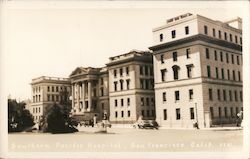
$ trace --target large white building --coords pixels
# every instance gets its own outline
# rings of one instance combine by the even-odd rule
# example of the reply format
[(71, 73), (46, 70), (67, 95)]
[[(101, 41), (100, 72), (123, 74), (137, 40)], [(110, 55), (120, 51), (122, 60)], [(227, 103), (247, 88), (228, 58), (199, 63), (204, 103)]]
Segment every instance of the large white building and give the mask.
[[(239, 18), (226, 22), (228, 23), (213, 20), (199, 15), (193, 15), (189, 13), (172, 18), (168, 20), (165, 25), (153, 29), (154, 46), (150, 47), (154, 55), (154, 70), (156, 109), (156, 119), (161, 126), (168, 127), (180, 127), (184, 128), (193, 127), (193, 123), (198, 122), (199, 127), (209, 127), (213, 125), (235, 122), (237, 113), (242, 109), (242, 40), (241, 19)], [(231, 26), (237, 26), (240, 28), (235, 28)]]

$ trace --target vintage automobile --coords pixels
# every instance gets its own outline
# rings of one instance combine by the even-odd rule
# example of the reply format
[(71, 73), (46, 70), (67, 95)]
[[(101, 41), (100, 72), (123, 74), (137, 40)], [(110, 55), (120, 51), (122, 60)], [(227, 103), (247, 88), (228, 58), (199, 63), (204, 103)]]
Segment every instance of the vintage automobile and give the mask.
[(158, 123), (154, 120), (138, 120), (137, 122), (133, 124), (134, 129), (135, 128), (144, 129), (158, 129), (159, 127)]

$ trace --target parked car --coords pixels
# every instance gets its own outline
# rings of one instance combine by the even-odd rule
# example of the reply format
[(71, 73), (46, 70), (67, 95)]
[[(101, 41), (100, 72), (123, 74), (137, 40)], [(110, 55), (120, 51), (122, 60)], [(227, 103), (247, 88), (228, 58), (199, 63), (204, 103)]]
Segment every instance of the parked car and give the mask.
[(158, 124), (155, 120), (138, 120), (137, 122), (133, 124), (134, 129), (135, 128), (144, 129), (158, 129), (159, 125)]

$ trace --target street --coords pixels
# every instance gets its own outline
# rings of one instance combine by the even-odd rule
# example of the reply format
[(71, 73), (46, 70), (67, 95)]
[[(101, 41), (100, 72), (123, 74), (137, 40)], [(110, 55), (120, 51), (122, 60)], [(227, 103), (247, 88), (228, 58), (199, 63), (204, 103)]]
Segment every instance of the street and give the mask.
[(37, 133), (13, 133), (8, 135), (9, 143), (8, 147), (10, 152), (52, 152), (89, 152), (127, 152), (167, 152), (190, 151), (207, 151), (205, 152), (214, 151), (238, 151), (242, 149), (243, 135), (242, 130), (234, 129), (218, 129), (198, 130), (194, 129), (182, 130), (171, 129), (149, 130), (143, 130), (128, 128), (109, 128), (107, 134), (88, 132), (79, 132), (71, 134), (59, 134)]

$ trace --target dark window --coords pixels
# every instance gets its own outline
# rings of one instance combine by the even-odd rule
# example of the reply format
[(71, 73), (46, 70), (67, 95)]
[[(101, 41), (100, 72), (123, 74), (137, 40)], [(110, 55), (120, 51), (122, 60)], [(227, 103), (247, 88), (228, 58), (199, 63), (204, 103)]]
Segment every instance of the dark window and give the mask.
[(115, 102), (115, 106), (118, 106), (118, 100), (116, 98)]
[(155, 110), (151, 110), (152, 116), (153, 117), (155, 117)]
[(208, 35), (206, 34), (208, 34), (208, 30), (207, 26), (204, 26), (204, 34)]
[(52, 92), (54, 92), (54, 86), (52, 86)]
[(143, 75), (143, 66), (140, 66), (140, 75)]
[(222, 67), (221, 70), (222, 79), (224, 79), (224, 69)]
[(172, 38), (175, 38), (176, 36), (176, 31), (174, 30), (170, 33), (172, 34)]
[(215, 61), (217, 61), (217, 51), (215, 49), (214, 52)]
[(214, 27), (213, 30), (213, 37), (216, 37), (216, 33)]
[(173, 54), (173, 61), (177, 61), (177, 52), (173, 52), (172, 56)]
[(114, 82), (114, 90), (117, 91), (117, 82)]
[(240, 43), (242, 46), (242, 37), (240, 37)]
[(116, 110), (115, 115), (116, 119), (118, 116), (118, 112)]
[(121, 99), (121, 106), (124, 106), (124, 101), (125, 100)]
[(221, 118), (221, 107), (218, 108), (219, 114), (219, 118)]
[(188, 65), (187, 68), (187, 76), (188, 78), (192, 78), (192, 68), (193, 66)]
[(239, 37), (235, 36), (235, 43), (238, 43), (238, 38)]
[(123, 119), (124, 115), (124, 111), (121, 111), (121, 116)]
[(213, 100), (213, 94), (212, 89), (209, 89), (209, 100)]
[(126, 67), (126, 75), (129, 75), (129, 67)]
[(141, 113), (142, 117), (144, 117), (144, 110), (142, 110)]
[(154, 67), (150, 66), (150, 76), (153, 76), (153, 68)]
[(213, 107), (210, 107), (210, 112), (212, 120), (214, 117), (214, 112)]
[(47, 89), (48, 92), (50, 92), (50, 86), (48, 86)]
[(162, 65), (164, 62), (164, 54), (162, 54), (160, 55), (161, 61)]
[(130, 88), (130, 80), (128, 79), (126, 80), (127, 86), (127, 90), (131, 89)]
[(176, 120), (180, 120), (181, 116), (180, 112), (180, 108), (177, 108), (176, 111)]
[(144, 106), (144, 99), (145, 98), (141, 97), (141, 106)]
[(215, 70), (216, 68), (216, 77), (218, 80), (219, 77), (218, 68), (216, 66)]
[(56, 92), (60, 91), (59, 90), (57, 85), (56, 88)]
[(232, 92), (233, 91), (229, 90), (229, 100), (232, 101)]
[(192, 100), (193, 98), (193, 89), (190, 89), (189, 92), (189, 99)]
[(149, 106), (150, 105), (149, 102), (149, 98), (146, 98), (146, 105)]
[(231, 59), (233, 65), (234, 63), (234, 56), (235, 55), (231, 54)]
[(209, 54), (209, 50), (210, 49), (206, 48), (206, 58), (209, 59), (210, 58)]
[(224, 32), (224, 39), (227, 40), (227, 34), (228, 33)]
[(235, 75), (235, 71), (233, 69), (233, 78), (234, 82), (236, 79)]
[(230, 34), (230, 42), (234, 41), (232, 39), (232, 34)]
[(140, 79), (140, 88), (143, 89), (144, 89), (144, 79)]
[(127, 106), (130, 106), (130, 98), (127, 98)]
[(48, 99), (46, 100), (50, 101), (51, 99), (50, 100), (50, 95), (47, 95), (47, 97)]
[(188, 49), (190, 48), (186, 49), (186, 57), (189, 58), (190, 58), (190, 49)]
[(220, 52), (220, 57), (222, 63), (223, 61), (223, 52)]
[(162, 69), (164, 70), (161, 70), (161, 77), (162, 81), (166, 81), (165, 80), (166, 69)]
[(243, 101), (243, 94), (241, 90), (240, 93), (240, 100)]
[(219, 102), (221, 99), (220, 90), (218, 88), (217, 90), (217, 95)]
[(167, 120), (167, 109), (164, 109), (163, 112), (163, 119), (166, 120)]
[(150, 114), (149, 110), (147, 110), (147, 111), (147, 115), (149, 118)]
[(166, 92), (164, 92), (162, 93), (163, 101), (164, 102), (166, 102), (167, 101), (166, 96)]
[(238, 81), (241, 81), (241, 74), (239, 70), (238, 73)]
[(120, 76), (123, 76), (123, 68), (120, 68)]
[(117, 70), (114, 70), (114, 77), (117, 77)]
[(179, 91), (175, 91), (175, 101), (181, 100), (180, 99)]
[(237, 91), (234, 92), (235, 96), (235, 101), (238, 101), (238, 96)]
[(187, 25), (185, 28), (185, 33), (186, 35), (189, 34), (189, 27)]
[(207, 77), (210, 78), (211, 77), (211, 73), (210, 66), (207, 66)]
[(230, 116), (233, 118), (234, 117), (233, 112), (233, 107), (230, 107)]
[(229, 69), (227, 70), (228, 80), (230, 80), (230, 70)]
[(227, 107), (224, 107), (224, 112), (226, 119), (228, 116)]
[(239, 56), (237, 56), (237, 64), (240, 65), (239, 58)]
[(178, 80), (179, 78), (179, 73), (178, 75), (179, 71), (179, 67), (177, 66), (173, 66), (172, 68), (173, 70), (174, 80)]
[(221, 31), (219, 29), (218, 33), (219, 35), (219, 39), (221, 39)]
[(163, 40), (163, 34), (161, 34), (159, 35), (160, 41), (161, 43)]
[(194, 108), (190, 108), (190, 119), (194, 119)]
[(223, 98), (225, 102), (227, 100), (226, 91), (227, 90), (223, 90)]
[(120, 80), (120, 90), (123, 90), (123, 80)]
[(226, 55), (226, 62), (229, 63), (229, 57), (227, 52)]
[(145, 66), (145, 75), (148, 75), (148, 66)]
[(128, 111), (128, 117), (130, 117), (130, 111)]

